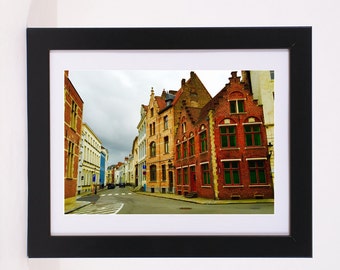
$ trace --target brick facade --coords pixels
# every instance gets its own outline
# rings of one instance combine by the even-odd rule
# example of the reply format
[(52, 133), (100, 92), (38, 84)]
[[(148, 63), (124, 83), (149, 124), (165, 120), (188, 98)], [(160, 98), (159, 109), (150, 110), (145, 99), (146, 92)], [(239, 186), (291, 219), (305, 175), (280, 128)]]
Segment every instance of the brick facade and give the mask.
[[(176, 145), (175, 165), (176, 169), (176, 192), (183, 195), (193, 192), (197, 192), (198, 196), (215, 199), (239, 199), (262, 198), (273, 198), (273, 185), (270, 171), (270, 163), (268, 159), (268, 152), (266, 132), (264, 124), (263, 107), (257, 104), (247, 86), (236, 75), (234, 71), (229, 83), (210, 101), (199, 111), (185, 103), (179, 124), (186, 129), (179, 129), (175, 137)], [(194, 140), (195, 153), (186, 152), (190, 139)]]
[(75, 200), (77, 191), (78, 165), (80, 144), (82, 124), (83, 106), (83, 102), (81, 98), (72, 84), (68, 77), (68, 71), (64, 71), (64, 109), (65, 107), (64, 116), (64, 184), (64, 193), (65, 203), (71, 202)]

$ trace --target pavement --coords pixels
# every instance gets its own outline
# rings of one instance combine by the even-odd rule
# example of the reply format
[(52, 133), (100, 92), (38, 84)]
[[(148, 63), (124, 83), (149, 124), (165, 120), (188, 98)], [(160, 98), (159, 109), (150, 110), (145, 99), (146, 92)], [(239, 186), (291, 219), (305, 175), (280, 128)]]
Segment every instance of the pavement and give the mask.
[(182, 195), (173, 194), (169, 193), (160, 193), (140, 192), (135, 192), (135, 193), (144, 195), (164, 198), (182, 201), (194, 203), (198, 204), (213, 205), (237, 204), (244, 204), (265, 203), (273, 203), (275, 199), (260, 199), (232, 200), (218, 200), (196, 197), (198, 198), (187, 198)]
[[(156, 197), (169, 199), (182, 201), (194, 203), (198, 204), (213, 205), (237, 204), (244, 204), (267, 203), (274, 203), (274, 199), (257, 199), (235, 200), (218, 200), (203, 198), (187, 198), (182, 195), (180, 195), (169, 193), (155, 193), (140, 191), (133, 191), (131, 187), (131, 191), (137, 194)], [(99, 195), (95, 194), (88, 193), (77, 196), (77, 200), (73, 203), (65, 205), (65, 214), (67, 214), (95, 202), (99, 199)], [(108, 189), (103, 189), (97, 192), (100, 193)]]

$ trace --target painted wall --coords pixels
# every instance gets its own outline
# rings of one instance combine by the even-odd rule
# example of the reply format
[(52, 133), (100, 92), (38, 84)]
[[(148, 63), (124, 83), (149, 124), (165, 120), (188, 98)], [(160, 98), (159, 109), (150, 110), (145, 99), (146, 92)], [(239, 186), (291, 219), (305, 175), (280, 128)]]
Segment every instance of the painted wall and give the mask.
[[(249, 269), (261, 270), (274, 269), (278, 270), (295, 269), (335, 269), (339, 268), (338, 253), (340, 246), (340, 215), (337, 208), (338, 202), (337, 193), (340, 187), (337, 170), (338, 164), (336, 153), (340, 152), (340, 144), (324, 143), (337, 141), (339, 129), (331, 115), (337, 115), (339, 94), (334, 81), (337, 77), (340, 41), (338, 31), (340, 24), (338, 19), (339, 0), (313, 1), (277, 0), (275, 4), (265, 0), (254, 1), (250, 0), (238, 1), (212, 0), (208, 2), (203, 0), (187, 1), (174, 0), (166, 2), (153, 0), (138, 1), (126, 0), (62, 0), (58, 1), (54, 0), (1, 0), (0, 5), (0, 79), (1, 83), (0, 94), (1, 105), (0, 110), (0, 157), (1, 183), (15, 183), (15, 188), (1, 194), (0, 199), (0, 269), (13, 270), (30, 270), (113, 269), (131, 269), (138, 264), (138, 269), (174, 269), (190, 268), (194, 265), (197, 270), (210, 268)], [(27, 182), (26, 93), (26, 56), (25, 33), (27, 25), (44, 27), (93, 26), (210, 26), (256, 26), (309, 25), (313, 26), (313, 78), (314, 164), (313, 173), (314, 207), (314, 259), (254, 259), (250, 258), (220, 259), (137, 259), (133, 258), (119, 259), (27, 259), (26, 254)]]

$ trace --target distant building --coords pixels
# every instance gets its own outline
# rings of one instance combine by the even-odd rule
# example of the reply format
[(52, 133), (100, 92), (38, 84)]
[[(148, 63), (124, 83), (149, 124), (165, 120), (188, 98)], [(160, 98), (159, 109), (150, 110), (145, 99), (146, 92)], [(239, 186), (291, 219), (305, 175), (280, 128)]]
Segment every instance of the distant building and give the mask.
[(115, 180), (114, 175), (114, 173), (116, 165), (111, 165), (107, 167), (106, 174), (107, 184), (110, 183), (115, 183), (114, 178)]
[(106, 173), (107, 163), (109, 156), (108, 150), (102, 146), (101, 148), (100, 161), (100, 168), (99, 183), (101, 188), (103, 188), (106, 186), (107, 182), (107, 177)]
[(64, 193), (65, 205), (73, 202), (76, 200), (77, 190), (78, 164), (79, 160), (80, 148), (80, 144), (82, 124), (83, 108), (83, 102), (80, 96), (74, 87), (72, 83), (68, 77), (68, 71), (64, 71), (64, 76), (64, 143)]

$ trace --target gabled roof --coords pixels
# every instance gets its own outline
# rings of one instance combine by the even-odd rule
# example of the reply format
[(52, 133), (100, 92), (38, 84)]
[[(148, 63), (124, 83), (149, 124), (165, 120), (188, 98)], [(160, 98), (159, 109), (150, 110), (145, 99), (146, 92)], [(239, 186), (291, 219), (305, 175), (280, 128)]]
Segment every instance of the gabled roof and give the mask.
[(155, 99), (157, 103), (159, 110), (160, 111), (162, 111), (166, 106), (166, 102), (163, 98), (159, 96), (155, 96)]

